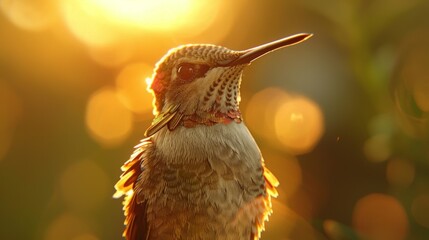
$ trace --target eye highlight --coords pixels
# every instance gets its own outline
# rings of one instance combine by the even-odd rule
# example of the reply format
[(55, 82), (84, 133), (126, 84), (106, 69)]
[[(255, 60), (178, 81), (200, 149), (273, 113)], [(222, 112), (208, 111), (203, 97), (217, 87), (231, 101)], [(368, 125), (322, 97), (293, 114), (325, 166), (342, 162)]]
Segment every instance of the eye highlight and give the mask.
[(188, 81), (192, 81), (197, 78), (204, 76), (206, 73), (210, 68), (208, 65), (203, 64), (183, 63), (177, 67), (177, 75), (181, 80)]

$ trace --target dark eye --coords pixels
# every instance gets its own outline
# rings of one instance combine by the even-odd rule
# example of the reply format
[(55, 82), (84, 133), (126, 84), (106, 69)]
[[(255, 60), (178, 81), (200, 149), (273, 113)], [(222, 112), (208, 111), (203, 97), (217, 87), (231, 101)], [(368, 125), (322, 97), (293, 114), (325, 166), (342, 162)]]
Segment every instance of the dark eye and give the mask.
[(177, 70), (177, 74), (180, 79), (183, 80), (187, 81), (191, 81), (197, 78), (204, 76), (207, 71), (209, 70), (209, 66), (204, 64), (183, 63), (178, 66)]
[(177, 69), (177, 73), (179, 78), (183, 80), (191, 80), (194, 78), (197, 71), (196, 69), (196, 65), (188, 63), (184, 63), (180, 65), (179, 66)]

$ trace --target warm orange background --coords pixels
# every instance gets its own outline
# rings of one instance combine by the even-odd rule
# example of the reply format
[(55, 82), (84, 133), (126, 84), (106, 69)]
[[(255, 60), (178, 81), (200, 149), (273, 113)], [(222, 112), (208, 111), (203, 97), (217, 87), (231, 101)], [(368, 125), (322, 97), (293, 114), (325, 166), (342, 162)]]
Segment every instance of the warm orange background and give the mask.
[(151, 122), (151, 96), (146, 90), (146, 82), (156, 61), (170, 48), (184, 43), (213, 43), (240, 50), (300, 32), (314, 33), (314, 37), (303, 43), (268, 55), (254, 62), (243, 74), (241, 110), (245, 121), (259, 145), (269, 168), (280, 179), (279, 197), (274, 202), (274, 212), (262, 239), (356, 239), (360, 236), (378, 240), (429, 239), (429, 20), (429, 2), (425, 0), (382, 0), (372, 1), (354, 0), (303, 1), (121, 0), (0, 0), (0, 239), (92, 240), (103, 239), (120, 239), (123, 223), (121, 200), (112, 199), (113, 187), (120, 174), (120, 168)]

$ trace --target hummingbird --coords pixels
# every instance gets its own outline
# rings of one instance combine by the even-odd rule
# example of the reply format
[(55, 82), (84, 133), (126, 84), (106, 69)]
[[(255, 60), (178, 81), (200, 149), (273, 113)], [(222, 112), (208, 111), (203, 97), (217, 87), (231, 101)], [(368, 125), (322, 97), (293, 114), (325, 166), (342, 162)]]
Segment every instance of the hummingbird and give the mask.
[(251, 62), (268, 53), (283, 47), (294, 45), (310, 38), (313, 34), (301, 33), (242, 51), (236, 51), (220, 46), (208, 44), (190, 44), (171, 49), (156, 65), (148, 89), (154, 96), (153, 104), (155, 117), (150, 127), (146, 130), (144, 139), (138, 144), (129, 159), (121, 168), (123, 172), (115, 187), (115, 199), (124, 196), (123, 207), (125, 218), (125, 229), (123, 235), (127, 240), (203, 239), (256, 240), (260, 238), (264, 225), (272, 211), (271, 198), (278, 195), (276, 188), (279, 183), (275, 176), (267, 169), (260, 151), (254, 139), (244, 123), (239, 107), (240, 98), (240, 87), (243, 71)]

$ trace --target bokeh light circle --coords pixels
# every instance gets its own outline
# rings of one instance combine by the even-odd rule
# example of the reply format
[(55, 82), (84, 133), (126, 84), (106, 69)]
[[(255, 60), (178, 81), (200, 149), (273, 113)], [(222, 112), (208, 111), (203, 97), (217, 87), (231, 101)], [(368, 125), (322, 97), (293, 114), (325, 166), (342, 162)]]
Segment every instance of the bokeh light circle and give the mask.
[(121, 143), (130, 133), (132, 129), (132, 121), (133, 121), (131, 112), (126, 108), (118, 98), (116, 92), (113, 88), (106, 87), (99, 90), (92, 94), (88, 102), (86, 110), (86, 117), (85, 121), (88, 129), (92, 137), (98, 142), (104, 146), (110, 147), (111, 146), (115, 146)]
[(407, 187), (413, 183), (415, 176), (415, 166), (409, 161), (408, 161), (401, 159), (393, 159), (388, 162), (388, 163), (386, 167), (386, 177), (389, 183), (394, 186), (399, 187)]
[(281, 89), (271, 87), (262, 90), (254, 95), (247, 104), (245, 120), (253, 132), (263, 137), (268, 141), (273, 141), (273, 136), (277, 137), (277, 143), (291, 152), (295, 154), (301, 154), (310, 151), (320, 139), (324, 131), (324, 118), (319, 106), (311, 100), (303, 96), (289, 94)]
[(402, 240), (406, 239), (408, 231), (408, 220), (406, 212), (398, 200), (391, 196), (378, 193), (374, 193), (363, 197), (364, 198), (359, 199), (354, 208), (353, 215), (353, 226), (361, 235), (369, 239), (386, 240)]
[(275, 128), (274, 124), (273, 117), (279, 105), (288, 99), (288, 94), (282, 90), (277, 88), (270, 87), (262, 90), (253, 95), (246, 106), (246, 110), (245, 121), (252, 131), (268, 140), (272, 140), (275, 135)]
[(363, 148), (364, 153), (368, 160), (374, 162), (379, 162), (386, 161), (389, 157), (391, 155), (390, 142), (389, 136), (388, 136), (384, 134), (377, 134), (370, 137), (370, 138), (365, 141)]
[(282, 103), (282, 104), (277, 110), (274, 121), (276, 136), (284, 146), (296, 153), (304, 153), (310, 151), (318, 141), (322, 135), (324, 130), (324, 122), (322, 113), (318, 105), (309, 99), (300, 96), (298, 97), (293, 97)]
[(103, 203), (109, 195), (110, 183), (109, 178), (103, 169), (102, 169), (92, 161), (88, 160), (84, 160), (75, 163), (68, 167), (64, 173), (61, 176), (60, 182), (61, 192), (63, 199), (69, 208), (79, 212), (84, 212), (95, 209)]
[(422, 226), (429, 229), (429, 194), (423, 194), (419, 196), (418, 196), (413, 200), (411, 208), (411, 213), (415, 221)]

